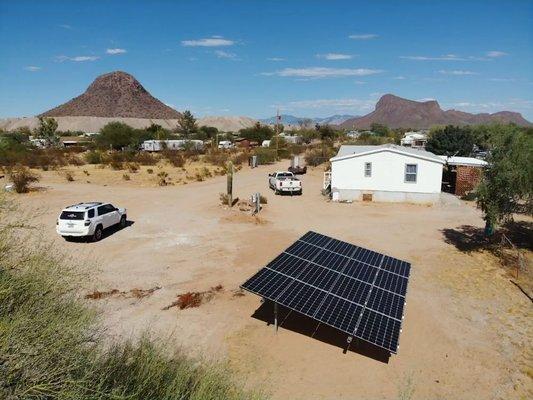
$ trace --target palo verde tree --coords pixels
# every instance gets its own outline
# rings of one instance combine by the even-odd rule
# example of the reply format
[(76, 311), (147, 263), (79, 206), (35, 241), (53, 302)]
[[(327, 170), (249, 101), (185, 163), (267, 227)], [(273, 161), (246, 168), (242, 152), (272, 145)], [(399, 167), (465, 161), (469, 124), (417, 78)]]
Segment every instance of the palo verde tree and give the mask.
[(470, 127), (461, 127), (449, 125), (443, 128), (440, 128), (431, 133), (426, 145), (426, 150), (438, 155), (455, 156), (470, 156), (473, 150), (474, 140)]
[(186, 139), (193, 133), (197, 132), (197, 127), (196, 120), (192, 113), (188, 110), (186, 110), (182, 113), (181, 113), (178, 119), (178, 130)]
[(486, 128), (490, 130), (488, 165), (484, 172), (483, 179), (476, 190), (477, 204), (482, 209), (486, 223), (486, 234), (492, 234), (496, 225), (500, 223), (512, 220), (513, 214), (520, 211), (525, 212), (529, 215), (533, 214), (533, 128), (524, 129), (513, 125), (496, 125)]
[(47, 147), (50, 147), (59, 145), (60, 141), (59, 135), (57, 133), (58, 124), (56, 120), (52, 118), (39, 117), (39, 125), (36, 129), (35, 133), (38, 138), (44, 139)]

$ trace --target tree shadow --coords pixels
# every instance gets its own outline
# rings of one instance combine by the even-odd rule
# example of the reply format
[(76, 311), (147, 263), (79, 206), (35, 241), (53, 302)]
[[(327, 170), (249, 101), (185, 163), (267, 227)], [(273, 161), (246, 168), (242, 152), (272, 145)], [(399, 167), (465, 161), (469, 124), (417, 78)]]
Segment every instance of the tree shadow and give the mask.
[[(278, 305), (278, 325), (279, 329), (286, 329), (312, 338), (332, 346), (337, 347), (344, 353), (356, 353), (383, 363), (387, 364), (390, 357), (390, 352), (377, 346), (354, 337), (350, 345), (347, 344), (347, 334), (339, 330), (327, 325), (319, 323), (318, 321), (280, 305)], [(274, 325), (274, 304), (270, 301), (265, 301), (261, 305), (252, 315), (253, 318), (265, 322), (269, 325)]]
[(497, 232), (491, 237), (484, 236), (484, 229), (470, 225), (463, 225), (454, 229), (450, 228), (446, 228), (441, 231), (444, 237), (445, 242), (455, 246), (460, 252), (468, 252), (484, 250), (496, 251), (500, 246), (502, 242), (502, 235), (504, 234), (519, 249), (533, 250), (533, 222), (521, 221), (514, 221), (506, 224), (499, 228)]

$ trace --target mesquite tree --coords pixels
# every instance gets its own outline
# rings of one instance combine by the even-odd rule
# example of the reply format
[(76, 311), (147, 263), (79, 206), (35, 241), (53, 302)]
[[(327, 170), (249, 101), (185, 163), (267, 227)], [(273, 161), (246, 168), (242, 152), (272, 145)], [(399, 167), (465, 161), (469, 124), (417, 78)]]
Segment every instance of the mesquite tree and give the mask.
[(517, 212), (524, 212), (530, 215), (533, 213), (533, 128), (521, 128), (515, 125), (498, 125), (489, 127), (490, 133), (490, 148), (487, 160), (489, 164), (485, 170), (482, 181), (476, 190), (477, 204), (482, 209), (486, 223), (486, 234), (490, 235), (498, 223), (506, 222), (512, 220), (513, 214)]

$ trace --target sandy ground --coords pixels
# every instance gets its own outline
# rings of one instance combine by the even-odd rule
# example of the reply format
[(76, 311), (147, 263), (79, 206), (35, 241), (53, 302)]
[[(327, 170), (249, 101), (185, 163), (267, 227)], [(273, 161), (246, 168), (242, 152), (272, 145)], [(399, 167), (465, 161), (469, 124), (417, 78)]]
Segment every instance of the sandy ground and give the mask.
[[(365, 203), (339, 204), (327, 202), (320, 194), (323, 172), (317, 168), (303, 177), (304, 193), (301, 197), (274, 196), (267, 186), (266, 173), (287, 166), (283, 164), (251, 170), (246, 167), (236, 175), (234, 187), (237, 195), (246, 199), (253, 191), (265, 194), (269, 200), (258, 218), (219, 205), (219, 193), (225, 190), (225, 177), (219, 176), (205, 181), (166, 187), (141, 187), (118, 180), (110, 185), (87, 183), (82, 179), (67, 183), (51, 172), (44, 174), (41, 184), (46, 189), (18, 197), (22, 204), (43, 211), (40, 219), (49, 235), (68, 253), (95, 266), (92, 281), (80, 290), (82, 294), (97, 290), (162, 287), (144, 299), (117, 297), (92, 302), (102, 309), (104, 322), (110, 337), (132, 337), (146, 330), (195, 355), (226, 360), (245, 384), (262, 388), (276, 399), (396, 399), (412, 391), (415, 399), (500, 399), (532, 397), (532, 304), (509, 280), (509, 275), (492, 255), (479, 252), (464, 253), (446, 241), (443, 232), (463, 225), (482, 226), (481, 214), (470, 204), (459, 202), (433, 206)], [(360, 342), (343, 355), (345, 338), (333, 330), (315, 325), (305, 318), (291, 315), (276, 333), (267, 323), (271, 310), (254, 295), (234, 295), (239, 285), (309, 229), (411, 261), (412, 268), (399, 353), (386, 359)], [(103, 200), (128, 208), (128, 217), (134, 224), (96, 243), (67, 243), (55, 234), (55, 218), (63, 206), (84, 200)], [(183, 292), (207, 290), (220, 283), (225, 289), (199, 308), (161, 310)]]

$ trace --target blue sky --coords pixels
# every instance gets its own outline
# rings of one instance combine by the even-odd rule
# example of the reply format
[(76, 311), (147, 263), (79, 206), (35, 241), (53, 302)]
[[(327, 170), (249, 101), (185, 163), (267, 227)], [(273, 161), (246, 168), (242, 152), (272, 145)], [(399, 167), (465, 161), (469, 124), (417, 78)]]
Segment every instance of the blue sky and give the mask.
[(337, 113), (364, 114), (372, 111), (380, 94), (391, 93), (414, 100), (437, 99), (443, 108), (472, 112), (517, 111), (533, 122), (533, 0), (481, 1), (153, 1), (0, 1), (0, 117), (35, 115), (81, 94), (98, 75), (115, 70), (130, 72), (156, 97), (179, 110), (190, 109), (197, 115), (241, 115), (265, 117), (275, 114), (278, 106), (282, 112), (302, 116), (325, 116)]

